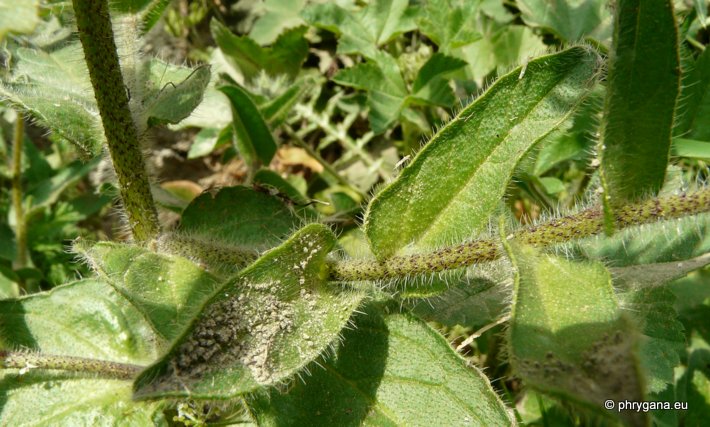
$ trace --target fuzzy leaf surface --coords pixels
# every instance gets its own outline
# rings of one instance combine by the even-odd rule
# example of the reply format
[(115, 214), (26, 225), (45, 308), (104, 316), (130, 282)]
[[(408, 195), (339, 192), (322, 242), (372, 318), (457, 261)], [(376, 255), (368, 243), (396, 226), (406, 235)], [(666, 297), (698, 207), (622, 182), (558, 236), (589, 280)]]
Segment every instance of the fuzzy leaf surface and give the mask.
[(88, 76), (88, 72), (78, 45), (73, 44), (51, 52), (45, 52), (37, 49), (19, 48), (14, 52), (16, 61), (11, 78), (0, 83), (0, 95), (10, 103), (26, 111), (51, 131), (75, 145), (85, 157), (92, 157), (100, 153), (104, 138), (98, 111)]
[[(260, 425), (271, 426), (283, 425), (344, 426), (377, 425), (382, 426), (471, 425), (515, 425), (514, 420), (484, 375), (477, 369), (469, 365), (451, 349), (446, 340), (422, 321), (408, 314), (400, 314), (397, 306), (391, 314), (371, 304), (365, 314), (356, 317), (356, 328), (344, 331), (344, 338), (335, 356), (310, 367), (311, 374), (295, 384), (288, 392), (271, 391), (268, 397), (256, 397), (250, 404)], [(321, 405), (325, 396), (329, 405)]]
[(412, 304), (412, 312), (426, 321), (433, 321), (451, 327), (458, 325), (474, 328), (478, 328), (496, 321), (503, 315), (509, 307), (512, 291), (511, 287), (512, 277), (510, 266), (507, 262), (497, 261), (486, 266), (491, 268), (490, 270), (482, 268), (471, 273), (454, 283), (447, 283), (443, 292), (425, 299), (418, 300)]
[(576, 47), (559, 53), (538, 58), (527, 65), (525, 77), (521, 78), (519, 68), (502, 77), (483, 95), (459, 113), (457, 117), (437, 133), (402, 172), (396, 180), (377, 195), (370, 203), (365, 220), (366, 233), (376, 256), (381, 259), (394, 255), (411, 244), (417, 250), (445, 243), (458, 242), (482, 230), (504, 193), (514, 169), (530, 148), (563, 123), (581, 102), (592, 86), (597, 67), (598, 55), (586, 48)]
[(111, 242), (100, 242), (92, 245), (77, 243), (75, 248), (90, 264), (96, 273), (129, 301), (140, 311), (141, 315), (164, 340), (171, 341), (180, 336), (199, 312), (202, 305), (220, 285), (218, 279), (185, 258), (155, 253), (143, 247)]
[(604, 115), (602, 143), (600, 149), (602, 183), (605, 191), (604, 202), (608, 232), (613, 226), (613, 209), (619, 204), (644, 197), (659, 191), (664, 182), (669, 155), (675, 106), (680, 87), (680, 68), (677, 30), (671, 0), (620, 0), (616, 6), (613, 54), (610, 61)]
[(178, 83), (166, 82), (153, 99), (146, 100), (147, 107), (144, 113), (149, 126), (165, 124), (176, 124), (188, 117), (197, 106), (202, 102), (203, 94), (206, 89), (211, 77), (210, 68), (207, 66), (201, 66), (193, 70), (187, 69), (189, 72), (188, 76)]
[(227, 96), (232, 107), (233, 126), (238, 150), (247, 163), (252, 163), (258, 160), (264, 164), (269, 165), (277, 149), (276, 143), (261, 113), (246, 91), (237, 86), (223, 86), (218, 89)]
[[(630, 322), (620, 314), (619, 305), (614, 293), (609, 272), (601, 263), (581, 263), (569, 261), (563, 258), (538, 253), (535, 249), (512, 242), (507, 247), (509, 256), (517, 270), (509, 333), (509, 352), (513, 368), (529, 386), (583, 405), (600, 408), (606, 399), (617, 401), (626, 399), (635, 400), (643, 398), (641, 374), (634, 352), (636, 348), (635, 331)], [(628, 412), (622, 415), (634, 424), (642, 424), (646, 414)]]
[(35, 28), (39, 22), (38, 11), (38, 0), (0, 0), (0, 41), (2, 41), (7, 33), (31, 33)]
[(276, 384), (292, 376), (322, 353), (337, 337), (362, 299), (361, 293), (338, 287), (329, 286), (325, 280), (325, 258), (335, 244), (335, 237), (327, 227), (315, 223), (303, 228), (282, 245), (268, 252), (217, 291), (205, 305), (187, 332), (174, 343), (167, 354), (140, 374), (134, 385), (135, 397), (141, 399), (183, 396), (198, 399), (224, 399), (255, 391), (259, 388)]
[[(0, 348), (13, 350), (22, 348), (52, 355), (64, 355), (135, 364), (146, 364), (155, 359), (163, 342), (145, 321), (140, 311), (105, 282), (88, 279), (58, 287), (51, 291), (20, 298), (0, 301)], [(42, 426), (46, 425), (107, 426), (121, 426), (131, 422), (142, 425), (153, 419), (158, 425), (165, 424), (156, 404), (134, 403), (130, 401), (130, 383), (126, 381), (99, 379), (92, 375), (72, 374), (33, 370), (22, 376), (18, 370), (0, 370), (0, 417), (4, 425)]]
[(572, 250), (577, 256), (589, 259), (602, 261), (618, 268), (637, 265), (641, 267), (648, 264), (680, 262), (692, 259), (710, 252), (710, 215), (703, 214), (695, 217), (685, 218), (671, 222), (661, 222), (647, 225), (637, 228), (623, 230), (609, 238), (601, 236), (588, 239), (574, 244)]
[(276, 197), (244, 186), (225, 187), (214, 195), (206, 192), (193, 200), (184, 211), (177, 231), (199, 235), (239, 247), (262, 251), (276, 246), (300, 225), (300, 220)]
[(662, 287), (655, 287), (641, 286), (637, 283), (627, 284), (631, 288), (617, 295), (621, 304), (631, 315), (638, 329), (645, 337), (639, 341), (637, 354), (644, 372), (645, 382), (645, 393), (660, 393), (670, 384), (674, 382), (674, 370), (680, 363), (680, 356), (685, 354), (685, 338), (683, 324), (678, 320), (678, 316), (673, 307), (676, 298), (671, 291)]
[(99, 379), (49, 371), (32, 371), (23, 375), (10, 371), (2, 370), (0, 374), (0, 414), (4, 425), (29, 427), (34, 426), (74, 426), (78, 427), (113, 426), (169, 426), (161, 410), (161, 403), (155, 402), (131, 403), (131, 383), (124, 380)]

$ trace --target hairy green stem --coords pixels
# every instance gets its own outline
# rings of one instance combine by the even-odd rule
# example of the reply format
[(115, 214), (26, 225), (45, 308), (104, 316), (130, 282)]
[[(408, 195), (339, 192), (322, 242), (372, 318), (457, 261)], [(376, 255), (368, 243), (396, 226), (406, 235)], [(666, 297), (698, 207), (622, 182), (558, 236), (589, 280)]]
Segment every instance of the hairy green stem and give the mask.
[(136, 241), (145, 242), (158, 235), (160, 228), (140, 145), (137, 128), (130, 112), (128, 95), (121, 71), (108, 6), (108, 0), (73, 0), (73, 4), (80, 38), (99, 110), (110, 154), (118, 180), (120, 193), (131, 231)]
[[(383, 261), (369, 260), (345, 260), (332, 262), (329, 266), (330, 280), (345, 281), (373, 280), (404, 277), (466, 267), (478, 263), (492, 261), (500, 257), (503, 253), (499, 239), (487, 238), (472, 241), (423, 254), (395, 256)], [(683, 217), (710, 211), (710, 187), (694, 193), (652, 199), (639, 203), (620, 207), (615, 213), (615, 225), (618, 229), (670, 219)], [(585, 210), (579, 213), (518, 230), (510, 236), (525, 244), (542, 247), (591, 236), (604, 231), (604, 216), (602, 210), (598, 207)]]
[(22, 185), (21, 181), (22, 175), (22, 159), (24, 136), (24, 116), (18, 112), (14, 128), (13, 143), (12, 174), (12, 195), (13, 205), (15, 212), (15, 221), (16, 225), (15, 230), (17, 255), (15, 261), (15, 268), (20, 269), (27, 266), (27, 238), (26, 221), (24, 211)]
[(133, 379), (145, 367), (136, 365), (99, 360), (68, 356), (45, 355), (37, 353), (24, 352), (0, 351), (0, 368), (9, 369), (18, 369), (26, 371), (34, 368), (96, 374), (104, 378), (128, 380)]

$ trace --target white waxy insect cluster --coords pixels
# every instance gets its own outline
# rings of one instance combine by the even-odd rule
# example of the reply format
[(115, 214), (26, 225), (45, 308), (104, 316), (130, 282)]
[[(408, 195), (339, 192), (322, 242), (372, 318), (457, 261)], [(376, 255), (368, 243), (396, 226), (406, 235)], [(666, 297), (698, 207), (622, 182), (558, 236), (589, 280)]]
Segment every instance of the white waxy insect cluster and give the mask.
[(277, 280), (261, 283), (244, 283), (241, 292), (214, 305), (197, 325), (188, 339), (180, 348), (177, 358), (178, 376), (197, 377), (209, 369), (240, 364), (249, 368), (257, 381), (264, 382), (269, 380), (271, 370), (269, 366), (269, 349), (278, 336), (293, 331), (293, 306), (277, 298), (281, 283)]
[[(304, 237), (298, 241), (303, 248), (303, 254), (299, 253), (297, 259), (288, 261), (289, 269), (284, 271), (283, 261), (275, 263), (271, 272), (283, 271), (282, 280), (266, 280), (253, 283), (247, 280), (239, 285), (239, 292), (215, 303), (207, 309), (191, 334), (180, 347), (173, 367), (177, 376), (183, 380), (198, 377), (210, 370), (241, 365), (249, 368), (255, 380), (261, 383), (269, 382), (280, 367), (273, 365), (274, 354), (270, 354), (278, 341), (295, 329), (295, 310), (294, 303), (285, 297), (284, 289), (298, 283), (300, 288), (299, 297), (311, 296), (303, 287), (306, 283), (307, 268), (309, 263), (321, 249), (321, 245)], [(315, 309), (315, 300), (308, 297), (311, 309)]]

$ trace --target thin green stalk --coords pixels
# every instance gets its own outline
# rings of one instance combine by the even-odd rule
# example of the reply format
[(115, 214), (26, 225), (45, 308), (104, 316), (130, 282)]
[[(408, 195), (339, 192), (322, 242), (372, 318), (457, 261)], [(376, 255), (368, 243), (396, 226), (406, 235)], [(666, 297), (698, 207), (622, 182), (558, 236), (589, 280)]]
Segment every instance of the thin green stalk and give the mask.
[(137, 129), (130, 111), (127, 90), (122, 76), (114, 38), (107, 0), (73, 0), (73, 4), (80, 38), (103, 125), (109, 151), (118, 180), (120, 193), (130, 228), (136, 241), (145, 242), (158, 235), (160, 230), (158, 219), (142, 154)]
[(295, 144), (306, 151), (306, 152), (323, 166), (325, 172), (338, 182), (340, 184), (359, 194), (365, 198), (363, 194), (349, 183), (346, 179), (342, 177), (334, 167), (329, 163), (315, 150), (307, 143), (292, 129), (290, 125), (287, 125), (283, 127), (287, 134)]
[[(332, 262), (329, 266), (330, 280), (343, 281), (373, 280), (404, 277), (466, 267), (478, 263), (492, 261), (500, 257), (503, 253), (499, 239), (487, 238), (472, 241), (423, 254), (395, 256), (383, 261), (369, 260), (346, 260)], [(688, 216), (710, 211), (710, 187), (691, 194), (685, 194), (653, 199), (619, 208), (616, 212), (615, 225), (617, 229)], [(525, 244), (542, 247), (566, 242), (595, 235), (604, 231), (604, 216), (602, 210), (596, 207), (568, 216), (519, 230), (510, 236)]]
[(22, 176), (22, 159), (24, 136), (24, 116), (20, 113), (18, 113), (14, 129), (13, 142), (12, 175), (12, 197), (15, 214), (15, 220), (16, 226), (15, 231), (17, 255), (15, 261), (15, 268), (19, 269), (27, 267), (27, 239), (26, 220), (24, 211), (23, 200), (22, 184), (21, 180)]
[(19, 369), (24, 372), (37, 368), (75, 372), (96, 374), (104, 378), (128, 380), (133, 379), (145, 367), (136, 365), (100, 360), (77, 357), (67, 356), (44, 355), (39, 353), (6, 351), (0, 351), (0, 368), (9, 369)]

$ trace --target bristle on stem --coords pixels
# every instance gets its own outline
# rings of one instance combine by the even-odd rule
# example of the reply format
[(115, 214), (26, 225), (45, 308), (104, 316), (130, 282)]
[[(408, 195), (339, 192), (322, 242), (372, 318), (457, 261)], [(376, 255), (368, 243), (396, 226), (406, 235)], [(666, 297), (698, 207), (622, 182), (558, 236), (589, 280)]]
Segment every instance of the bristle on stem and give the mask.
[[(395, 256), (382, 261), (370, 260), (348, 260), (334, 261), (329, 264), (330, 279), (334, 281), (357, 281), (399, 278), (461, 268), (498, 259), (503, 252), (499, 241), (495, 237), (470, 241), (454, 246), (443, 248), (429, 253)], [(710, 187), (693, 193), (650, 199), (639, 203), (621, 207), (616, 211), (615, 222), (617, 229), (671, 219), (680, 218), (710, 211)], [(604, 231), (604, 214), (598, 206), (567, 216), (519, 230), (510, 236), (524, 244), (541, 247), (562, 243), (595, 235)]]

